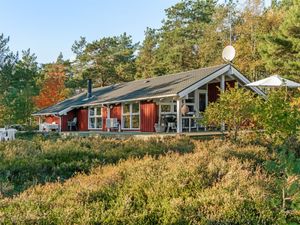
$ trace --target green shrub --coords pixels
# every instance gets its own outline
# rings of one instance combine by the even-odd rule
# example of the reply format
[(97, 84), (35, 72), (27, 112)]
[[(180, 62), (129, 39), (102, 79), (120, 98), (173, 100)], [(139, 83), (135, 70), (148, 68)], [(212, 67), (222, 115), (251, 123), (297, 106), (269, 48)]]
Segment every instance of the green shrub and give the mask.
[(224, 124), (229, 132), (229, 134), (233, 136), (234, 140), (236, 140), (239, 132), (242, 127), (249, 127), (253, 119), (253, 114), (256, 104), (257, 99), (255, 98), (253, 93), (248, 90), (241, 88), (237, 87), (233, 88), (230, 88), (220, 95), (219, 99), (215, 102), (209, 104), (204, 114), (204, 120), (208, 126), (213, 126), (221, 128), (221, 124)]
[(257, 121), (262, 128), (263, 128), (265, 133), (272, 143), (274, 144), (280, 145), (284, 143), (291, 144), (295, 141), (300, 123), (300, 113), (298, 107), (292, 104), (290, 98), (284, 89), (279, 89), (277, 90), (272, 90), (268, 95), (266, 100), (261, 102), (258, 106), (256, 111)]

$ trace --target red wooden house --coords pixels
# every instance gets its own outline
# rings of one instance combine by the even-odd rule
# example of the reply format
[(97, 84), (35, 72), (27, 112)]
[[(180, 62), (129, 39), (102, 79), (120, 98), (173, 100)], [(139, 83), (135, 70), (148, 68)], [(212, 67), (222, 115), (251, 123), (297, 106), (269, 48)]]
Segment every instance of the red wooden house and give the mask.
[[(172, 130), (179, 132), (199, 130), (201, 127), (197, 121), (199, 121), (199, 116), (208, 104), (217, 100), (220, 90), (225, 90), (226, 87), (232, 86), (236, 83), (242, 87), (250, 81), (233, 66), (229, 64), (225, 64), (180, 73), (123, 83), (92, 89), (89, 81), (89, 87), (87, 92), (72, 97), (35, 113), (33, 115), (39, 117), (41, 121), (51, 124), (57, 124), (60, 131), (67, 131), (74, 128), (78, 131), (126, 131), (149, 132)], [(253, 91), (260, 95), (265, 95), (260, 89), (255, 87), (248, 87)]]

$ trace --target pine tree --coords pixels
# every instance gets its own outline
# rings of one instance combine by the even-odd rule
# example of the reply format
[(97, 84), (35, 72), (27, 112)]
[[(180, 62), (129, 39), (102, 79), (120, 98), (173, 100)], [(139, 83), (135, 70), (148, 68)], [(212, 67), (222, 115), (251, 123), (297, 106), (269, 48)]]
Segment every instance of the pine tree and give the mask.
[(282, 10), (287, 9), (285, 16), (282, 23), (277, 31), (265, 36), (263, 45), (261, 47), (261, 54), (263, 58), (266, 62), (268, 71), (271, 73), (277, 73), (283, 76), (300, 81), (300, 1), (294, 0), (292, 5), (288, 7), (282, 7), (281, 11)]
[(109, 37), (100, 38), (102, 39), (94, 41), (91, 43), (86, 43), (85, 39), (81, 38), (81, 40), (74, 43), (72, 50), (77, 56), (75, 62), (73, 63), (74, 71), (80, 73), (75, 77), (80, 77), (79, 79), (85, 80), (87, 78), (93, 79), (94, 85), (97, 86), (104, 86), (118, 82), (129, 81), (134, 79), (136, 71), (135, 64), (135, 52), (137, 49), (138, 44), (132, 43), (132, 38), (125, 33), (119, 36)]
[(163, 22), (163, 26), (160, 30), (159, 35), (158, 48), (156, 52), (157, 62), (157, 67), (162, 74), (184, 71), (197, 68), (199, 67), (199, 53), (203, 53), (200, 45), (204, 35), (209, 29), (206, 25), (212, 23), (214, 14), (216, 9), (216, 1), (212, 0), (205, 1), (199, 0), (184, 0), (165, 10), (166, 12), (166, 18)]
[(139, 49), (139, 53), (136, 62), (137, 71), (136, 78), (147, 78), (155, 76), (160, 73), (156, 69), (157, 62), (156, 55), (156, 51), (158, 43), (158, 37), (157, 32), (155, 29), (147, 28), (145, 32), (145, 38), (143, 42), (141, 47)]

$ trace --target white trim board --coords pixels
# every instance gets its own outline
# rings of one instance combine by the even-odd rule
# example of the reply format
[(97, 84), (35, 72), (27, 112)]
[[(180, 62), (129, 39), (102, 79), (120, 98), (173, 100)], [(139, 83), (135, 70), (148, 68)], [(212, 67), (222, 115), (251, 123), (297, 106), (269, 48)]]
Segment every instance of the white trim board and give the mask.
[[(233, 74), (239, 79), (243, 82), (244, 82), (244, 85), (250, 83), (250, 81), (244, 76), (233, 66), (231, 66), (232, 71), (232, 75)], [(256, 87), (248, 87), (258, 94), (264, 97), (266, 97), (266, 95), (260, 88)]]
[[(226, 76), (226, 73), (232, 77), (234, 77), (234, 76), (242, 82), (245, 84), (243, 85), (250, 83), (250, 81), (243, 75), (233, 66), (232, 65), (228, 65), (226, 66), (212, 74), (194, 84), (182, 91), (178, 93), (178, 94), (180, 98), (185, 96), (191, 92), (197, 89), (215, 79), (225, 74)], [(260, 88), (256, 87), (248, 87), (253, 91), (258, 94), (264, 97), (266, 97), (266, 95)]]
[(185, 96), (191, 92), (210, 82), (210, 81), (215, 79), (225, 73), (229, 71), (230, 67), (230, 65), (228, 65), (224, 67), (201, 80), (197, 82), (189, 87), (178, 93), (178, 96), (181, 98)]

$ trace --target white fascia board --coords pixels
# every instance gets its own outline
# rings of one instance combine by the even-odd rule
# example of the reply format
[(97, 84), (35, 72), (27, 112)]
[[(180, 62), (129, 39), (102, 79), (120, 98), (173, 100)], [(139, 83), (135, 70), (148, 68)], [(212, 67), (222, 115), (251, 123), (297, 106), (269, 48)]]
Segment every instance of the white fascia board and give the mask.
[[(87, 104), (85, 104), (75, 105), (71, 107), (69, 107), (55, 114), (62, 115), (63, 115), (67, 113), (75, 108), (82, 107), (87, 107), (91, 106), (100, 105), (114, 104), (118, 103), (131, 102), (144, 100), (153, 99), (157, 99), (171, 97), (179, 97), (175, 94), (172, 94), (168, 95), (164, 95), (151, 97), (147, 97), (132, 99), (125, 100), (111, 101), (96, 103), (98, 102)], [(54, 115), (50, 113), (49, 115)]]
[(48, 116), (53, 115), (54, 116), (58, 114), (57, 112), (53, 113), (34, 113), (30, 115), (35, 116)]
[(69, 107), (59, 112), (58, 115), (63, 115), (67, 113), (73, 109), (75, 107), (73, 106), (71, 107)]
[(170, 95), (165, 95), (149, 97), (145, 97), (132, 99), (123, 100), (109, 101), (97, 103), (98, 102), (88, 104), (78, 105), (82, 107), (85, 106), (102, 105), (108, 104), (112, 104), (128, 102), (140, 101), (144, 100), (165, 98), (172, 97), (178, 97), (178, 95), (174, 94), (168, 94)]
[(193, 91), (206, 84), (215, 79), (221, 75), (224, 74), (229, 71), (230, 67), (230, 65), (226, 65), (226, 66), (209, 75), (203, 79), (197, 82), (189, 87), (178, 93), (178, 95), (180, 98), (185, 96), (192, 92)]

